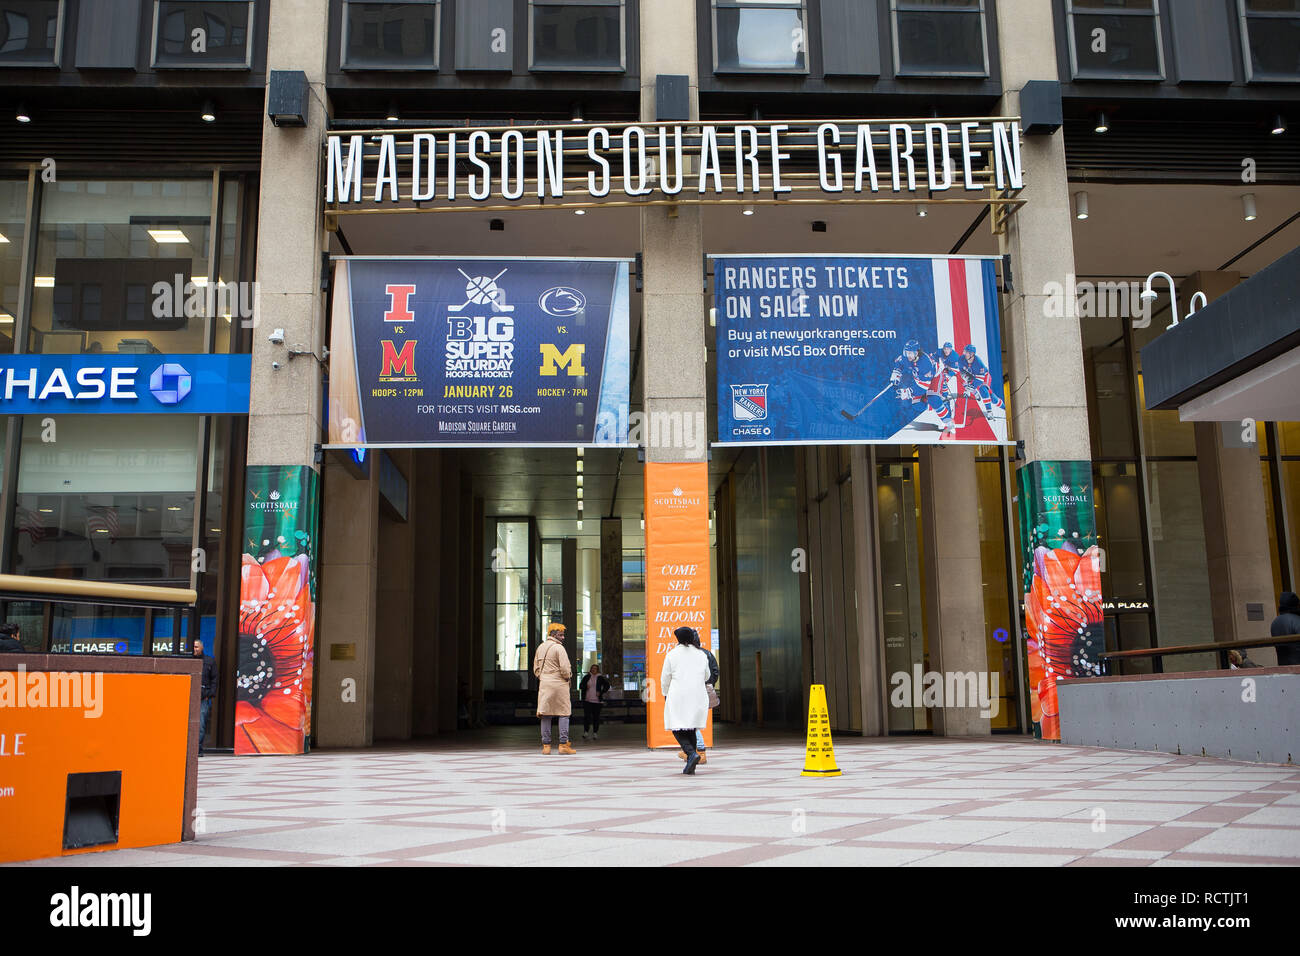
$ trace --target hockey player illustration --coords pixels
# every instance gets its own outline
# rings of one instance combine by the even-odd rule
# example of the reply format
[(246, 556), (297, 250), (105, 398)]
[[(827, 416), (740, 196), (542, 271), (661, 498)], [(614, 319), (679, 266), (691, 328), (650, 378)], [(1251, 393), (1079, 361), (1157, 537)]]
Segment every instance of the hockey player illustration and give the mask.
[(938, 358), (945, 368), (948, 374), (956, 375), (960, 373), (959, 365), (961, 357), (954, 347), (952, 341), (947, 341), (942, 344)]
[(945, 393), (943, 380), (945, 376), (941, 361), (937, 362), (926, 353), (922, 352), (918, 341), (914, 339), (906, 341), (902, 354), (895, 360), (889, 383), (895, 387), (897, 399), (915, 406), (925, 403), (943, 425), (942, 438), (952, 438), (955, 433), (952, 426), (953, 416), (950, 401)]
[[(962, 351), (957, 367), (965, 393), (972, 398), (976, 397), (981, 401), (986, 418), (991, 417), (995, 410), (1002, 410), (1005, 402), (993, 390), (993, 384), (990, 373), (983, 361), (979, 358), (974, 344), (967, 344)], [(999, 411), (999, 417), (1004, 417), (1004, 412)]]

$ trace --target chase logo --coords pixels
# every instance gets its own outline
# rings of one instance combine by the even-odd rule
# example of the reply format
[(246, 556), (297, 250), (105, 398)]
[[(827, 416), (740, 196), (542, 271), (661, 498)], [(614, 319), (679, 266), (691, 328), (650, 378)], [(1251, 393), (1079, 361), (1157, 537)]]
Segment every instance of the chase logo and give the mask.
[(539, 306), (549, 315), (561, 318), (576, 316), (585, 310), (586, 303), (585, 296), (578, 290), (571, 287), (558, 286), (547, 290), (539, 297)]
[(177, 363), (163, 363), (150, 376), (150, 391), (162, 405), (176, 405), (190, 394), (192, 387), (192, 377), (185, 367)]

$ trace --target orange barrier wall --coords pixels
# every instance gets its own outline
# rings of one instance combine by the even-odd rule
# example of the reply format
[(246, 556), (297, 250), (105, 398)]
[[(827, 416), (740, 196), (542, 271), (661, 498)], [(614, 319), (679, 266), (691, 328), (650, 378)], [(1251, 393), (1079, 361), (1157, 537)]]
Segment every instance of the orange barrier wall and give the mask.
[[(663, 724), (663, 699), (658, 688), (665, 655), (677, 644), (673, 631), (684, 624), (698, 630), (704, 647), (710, 645), (711, 609), (708, 476), (706, 463), (646, 463), (644, 472), (646, 561), (645, 578), (646, 627), (646, 676), (649, 682), (647, 700), (647, 742), (649, 747), (677, 747), (676, 741)], [(712, 746), (712, 711), (703, 734), (707, 746)]]
[[(98, 716), (78, 697), (79, 706), (54, 706), (57, 671), (20, 670), (12, 663), (23, 655), (6, 655), (0, 665), (0, 862), (172, 843), (193, 836), (188, 824), (187, 778), (194, 759), (189, 753), (192, 722), (196, 721), (197, 681), (187, 673), (127, 673), (68, 671), (66, 675), (100, 688), (94, 695)], [(78, 850), (62, 849), (68, 774), (118, 770), (122, 773), (117, 843)], [(86, 665), (84, 659), (64, 656), (58, 662), (63, 666)], [(66, 681), (57, 700), (69, 701)]]

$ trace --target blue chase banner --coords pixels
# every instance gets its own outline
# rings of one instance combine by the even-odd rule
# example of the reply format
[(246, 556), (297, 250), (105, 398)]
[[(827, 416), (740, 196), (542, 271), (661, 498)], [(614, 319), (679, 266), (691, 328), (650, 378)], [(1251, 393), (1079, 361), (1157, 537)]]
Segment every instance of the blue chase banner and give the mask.
[(244, 414), (249, 413), (251, 358), (248, 354), (187, 354), (90, 353), (84, 354), (0, 355), (0, 415), (70, 414), (176, 414), (199, 415)]
[(607, 445), (627, 443), (630, 380), (628, 259), (353, 258), (335, 261), (329, 397), (330, 444), (337, 446), (501, 445)]
[(962, 257), (792, 256), (713, 257), (717, 337), (718, 441), (723, 444), (848, 443), (928, 444), (942, 442), (990, 444), (1007, 440), (994, 260)]

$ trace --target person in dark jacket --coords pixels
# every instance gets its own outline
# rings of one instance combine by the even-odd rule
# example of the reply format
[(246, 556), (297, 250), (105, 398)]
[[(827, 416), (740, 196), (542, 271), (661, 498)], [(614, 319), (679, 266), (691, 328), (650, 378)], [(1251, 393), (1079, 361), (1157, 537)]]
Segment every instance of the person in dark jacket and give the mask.
[[(709, 667), (709, 677), (705, 683), (711, 685), (716, 689), (716, 685), (719, 678), (719, 668), (715, 657), (710, 650), (702, 647), (698, 631), (693, 629), (694, 633), (693, 645), (704, 652), (707, 658)], [(707, 761), (702, 729), (696, 728), (696, 749), (700, 757), (699, 763), (704, 765)], [(686, 759), (685, 753), (679, 753), (680, 759)]]
[[(1288, 591), (1282, 593), (1279, 602), (1278, 615), (1272, 622), (1270, 628), (1270, 636), (1276, 637), (1300, 635), (1300, 599), (1295, 592)], [(1300, 665), (1300, 643), (1275, 644), (1278, 666)]]
[(0, 653), (25, 653), (26, 649), (19, 638), (20, 630), (17, 624), (2, 624), (0, 628)]
[(584, 725), (583, 740), (588, 739), (588, 731), (592, 740), (597, 739), (604, 697), (610, 688), (610, 681), (601, 674), (599, 666), (594, 664), (580, 682), (579, 689), (584, 711)]
[(211, 710), (217, 687), (218, 674), (214, 659), (210, 656), (205, 654), (202, 640), (196, 640), (194, 644), (194, 655), (202, 658), (201, 694), (199, 742), (199, 756), (204, 755), (204, 746)]

